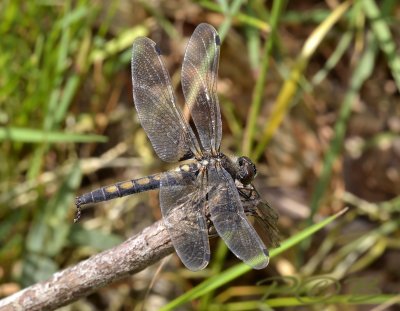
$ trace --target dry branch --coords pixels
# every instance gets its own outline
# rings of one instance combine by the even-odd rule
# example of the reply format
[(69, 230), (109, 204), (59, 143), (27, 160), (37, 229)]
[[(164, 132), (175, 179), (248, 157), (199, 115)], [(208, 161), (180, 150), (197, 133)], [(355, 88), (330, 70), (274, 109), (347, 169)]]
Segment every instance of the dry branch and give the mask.
[(91, 257), (77, 265), (56, 273), (48, 280), (35, 284), (0, 301), (0, 310), (14, 311), (15, 310), (52, 310), (75, 301), (117, 280), (121, 279), (138, 272), (155, 263), (164, 257), (173, 252), (173, 247), (171, 243), (170, 238), (164, 226), (162, 221), (158, 221), (138, 234), (119, 245), (113, 248)]

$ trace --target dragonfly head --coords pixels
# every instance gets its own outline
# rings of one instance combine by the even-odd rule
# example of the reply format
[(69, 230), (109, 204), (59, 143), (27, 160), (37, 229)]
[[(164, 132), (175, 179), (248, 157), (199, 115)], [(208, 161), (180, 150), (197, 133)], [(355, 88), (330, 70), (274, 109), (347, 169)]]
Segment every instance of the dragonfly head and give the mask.
[(238, 167), (236, 178), (238, 180), (244, 185), (250, 184), (252, 180), (253, 180), (257, 173), (256, 167), (255, 164), (247, 157), (243, 156), (238, 158), (236, 163)]

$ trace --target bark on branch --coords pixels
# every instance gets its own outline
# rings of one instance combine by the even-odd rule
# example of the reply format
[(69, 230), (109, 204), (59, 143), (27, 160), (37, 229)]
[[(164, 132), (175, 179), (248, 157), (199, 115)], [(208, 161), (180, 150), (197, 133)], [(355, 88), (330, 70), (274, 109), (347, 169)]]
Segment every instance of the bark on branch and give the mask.
[(0, 301), (0, 310), (14, 311), (15, 310), (52, 310), (75, 301), (113, 282), (138, 272), (155, 263), (164, 257), (173, 252), (173, 248), (170, 238), (162, 221), (158, 221), (145, 229), (140, 233), (130, 238), (121, 244), (113, 248), (93, 256), (77, 265), (56, 273), (48, 280), (35, 284)]

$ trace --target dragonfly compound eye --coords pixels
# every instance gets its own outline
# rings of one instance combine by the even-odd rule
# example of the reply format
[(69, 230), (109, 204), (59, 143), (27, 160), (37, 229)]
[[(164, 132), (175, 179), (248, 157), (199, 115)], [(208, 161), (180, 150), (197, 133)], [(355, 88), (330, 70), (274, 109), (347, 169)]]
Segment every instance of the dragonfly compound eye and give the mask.
[(251, 161), (248, 157), (240, 157), (237, 161), (237, 163), (239, 167), (236, 178), (242, 183), (245, 185), (249, 184), (253, 180), (257, 173), (255, 165)]

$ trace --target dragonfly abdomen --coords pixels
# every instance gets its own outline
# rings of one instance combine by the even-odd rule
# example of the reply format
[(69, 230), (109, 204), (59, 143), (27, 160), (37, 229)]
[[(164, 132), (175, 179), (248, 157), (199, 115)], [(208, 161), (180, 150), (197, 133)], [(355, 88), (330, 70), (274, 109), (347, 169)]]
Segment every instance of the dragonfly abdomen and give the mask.
[(160, 187), (160, 183), (161, 173), (156, 174), (141, 178), (120, 182), (115, 184), (103, 187), (95, 190), (89, 193), (84, 194), (76, 198), (76, 205), (79, 206), (90, 203), (95, 203), (100, 202), (141, 192), (156, 189)]
[[(183, 164), (173, 171), (167, 171), (163, 173), (158, 173), (145, 177), (121, 182), (100, 188), (89, 193), (84, 194), (76, 198), (75, 204), (78, 210), (74, 222), (78, 221), (81, 215), (81, 206), (90, 203), (96, 203), (121, 197), (146, 191), (160, 188), (160, 184), (162, 175), (166, 175), (166, 179), (170, 186), (183, 184), (184, 182), (188, 183), (188, 177), (191, 181), (194, 178), (198, 168), (196, 164)], [(171, 172), (177, 172), (177, 171), (181, 173), (178, 179), (176, 175), (172, 178)]]

